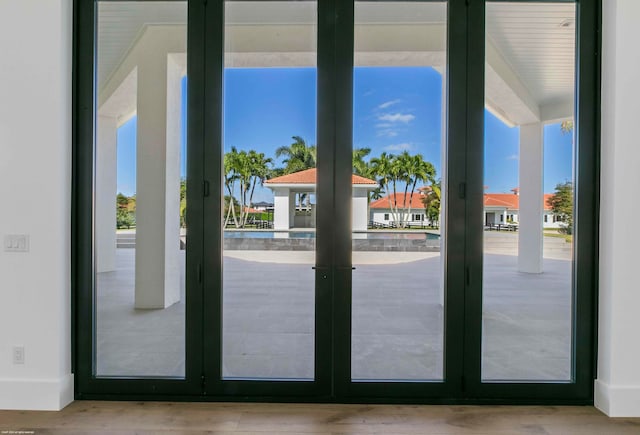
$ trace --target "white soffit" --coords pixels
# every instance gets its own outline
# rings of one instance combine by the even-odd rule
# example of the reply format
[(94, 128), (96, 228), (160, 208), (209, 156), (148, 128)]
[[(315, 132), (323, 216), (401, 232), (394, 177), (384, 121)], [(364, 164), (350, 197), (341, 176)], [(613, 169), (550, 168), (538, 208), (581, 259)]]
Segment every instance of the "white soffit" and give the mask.
[(486, 26), (488, 40), (511, 67), (539, 107), (557, 105), (566, 107), (567, 103), (573, 102), (575, 74), (575, 52), (576, 12), (574, 3), (487, 3), (486, 12)]
[[(283, 66), (295, 65), (295, 61), (301, 61), (303, 66), (315, 64), (315, 26), (317, 19), (316, 11), (317, 3), (312, 1), (280, 1), (268, 2), (252, 1), (232, 2), (225, 2), (225, 22), (232, 27), (226, 50), (235, 53), (227, 55), (230, 66), (255, 66), (257, 59), (251, 59), (251, 55), (260, 60), (265, 57), (275, 63), (282, 61)], [(98, 85), (100, 90), (118, 67), (147, 25), (187, 24), (187, 2), (147, 1), (130, 2), (102, 1), (98, 3), (98, 25), (97, 38), (98, 60)], [(442, 38), (432, 39), (429, 33), (435, 31), (421, 26), (432, 24), (440, 25), (446, 21), (446, 3), (397, 2), (393, 4), (373, 2), (360, 2), (356, 5), (358, 23), (380, 33), (383, 27), (399, 23), (411, 27), (413, 46), (404, 46), (403, 52), (392, 58), (408, 64), (425, 64), (433, 61), (440, 65), (444, 64), (444, 53), (437, 53), (445, 47)], [(266, 53), (269, 43), (276, 45), (280, 53)], [(364, 62), (379, 63), (379, 59), (365, 60)], [(443, 33), (438, 26), (435, 33)], [(286, 53), (300, 53), (293, 56)], [(431, 47), (423, 47), (427, 42)], [(363, 30), (370, 35), (370, 31)]]
[(97, 57), (98, 89), (100, 89), (118, 66), (141, 33), (145, 24), (187, 24), (187, 2), (141, 2), (98, 1), (97, 10)]
[[(574, 88), (575, 38), (575, 4), (568, 3), (487, 3), (486, 22), (488, 43), (487, 106), (513, 124), (523, 124), (546, 119), (547, 112), (555, 117), (571, 116)], [(316, 2), (305, 1), (257, 2), (226, 2), (226, 23), (230, 25), (226, 61), (227, 66), (246, 67), (268, 64), (275, 66), (309, 66), (315, 64), (315, 40)], [(430, 65), (441, 71), (445, 61), (445, 34), (446, 8), (444, 3), (400, 2), (357, 2), (356, 7), (356, 65)], [(185, 25), (187, 18), (187, 2), (104, 2), (98, 2), (98, 85), (100, 90), (118, 68), (144, 31), (146, 25)]]

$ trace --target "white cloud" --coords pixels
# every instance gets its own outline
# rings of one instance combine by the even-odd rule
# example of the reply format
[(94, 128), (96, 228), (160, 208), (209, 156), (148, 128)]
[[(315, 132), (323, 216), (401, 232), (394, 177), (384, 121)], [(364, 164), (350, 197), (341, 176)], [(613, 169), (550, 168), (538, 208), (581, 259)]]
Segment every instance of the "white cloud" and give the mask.
[(519, 156), (517, 154), (513, 154), (508, 156), (505, 158), (508, 160), (519, 160)]
[(398, 131), (391, 129), (383, 129), (377, 131), (377, 136), (380, 137), (394, 137), (398, 136)]
[(393, 124), (389, 123), (379, 123), (374, 126), (377, 128), (389, 128), (393, 126)]
[(385, 152), (386, 151), (395, 152), (399, 152), (411, 150), (414, 146), (410, 143), (399, 143), (397, 144), (392, 144), (384, 147)]
[(394, 99), (394, 100), (387, 101), (383, 103), (378, 106), (379, 109), (385, 109), (400, 102), (402, 100), (398, 99)]
[(394, 113), (395, 114), (388, 113), (378, 116), (379, 121), (385, 121), (394, 123), (397, 122), (406, 124), (415, 119), (415, 116), (410, 114)]

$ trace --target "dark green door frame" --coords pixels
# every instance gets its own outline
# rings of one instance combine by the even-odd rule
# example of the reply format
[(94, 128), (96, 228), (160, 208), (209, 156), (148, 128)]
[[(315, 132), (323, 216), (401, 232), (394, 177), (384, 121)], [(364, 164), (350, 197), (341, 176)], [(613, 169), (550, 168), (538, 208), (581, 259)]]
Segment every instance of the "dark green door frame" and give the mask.
[(573, 339), (572, 344), (572, 382), (481, 382), (482, 311), (483, 237), (482, 223), (477, 221), (483, 210), (484, 160), (484, 117), (481, 113), (484, 106), (484, 1), (471, 1), (469, 37), (470, 68), (467, 82), (469, 109), (467, 124), (467, 214), (466, 263), (468, 278), (465, 302), (466, 321), (468, 326), (465, 331), (465, 361), (466, 397), (473, 401), (484, 400), (511, 403), (592, 403), (595, 372), (597, 301), (599, 178), (599, 142), (600, 0), (550, 1), (545, 3), (576, 3), (576, 71), (575, 114), (576, 136), (575, 184), (574, 257), (572, 276), (573, 293), (572, 314)]
[[(199, 396), (202, 391), (202, 367), (203, 349), (202, 310), (203, 300), (197, 265), (202, 262), (203, 244), (190, 243), (187, 248), (185, 349), (186, 347), (185, 378), (161, 378), (143, 377), (131, 378), (95, 376), (95, 348), (96, 316), (93, 196), (95, 183), (94, 165), (95, 157), (95, 102), (96, 52), (97, 2), (93, 0), (74, 0), (74, 6), (73, 145), (72, 278), (74, 365), (76, 399), (93, 397), (138, 399), (159, 397), (172, 398)], [(187, 60), (189, 73), (188, 100), (189, 124), (187, 133), (189, 146), (187, 180), (203, 180), (202, 159), (205, 121), (201, 114), (205, 96), (200, 92), (205, 82), (203, 56), (189, 55)], [(188, 54), (204, 52), (205, 35), (204, 2), (190, 1), (188, 5)], [(189, 228), (203, 228), (202, 201), (190, 200), (186, 221)], [(189, 198), (203, 198), (202, 184), (189, 183), (188, 192)]]
[(576, 130), (578, 141), (575, 235), (574, 290), (574, 381), (565, 383), (481, 383), (482, 265), (482, 228), (475, 220), (482, 210), (484, 143), (484, 0), (448, 0), (447, 47), (447, 147), (445, 285), (445, 382), (351, 382), (351, 228), (350, 223), (353, 92), (353, 1), (318, 0), (318, 176), (317, 197), (319, 213), (316, 261), (315, 380), (302, 382), (221, 380), (222, 240), (220, 231), (221, 205), (217, 195), (206, 192), (221, 192), (224, 0), (192, 0), (188, 2), (188, 198), (187, 222), (191, 238), (187, 246), (186, 379), (96, 378), (94, 361), (95, 313), (93, 243), (94, 127), (96, 1), (74, 0), (74, 63), (73, 234), (72, 247), (74, 363), (77, 399), (245, 400), (444, 403), (592, 403), (595, 366), (595, 324), (599, 142), (599, 59), (600, 0), (577, 0), (577, 67)]

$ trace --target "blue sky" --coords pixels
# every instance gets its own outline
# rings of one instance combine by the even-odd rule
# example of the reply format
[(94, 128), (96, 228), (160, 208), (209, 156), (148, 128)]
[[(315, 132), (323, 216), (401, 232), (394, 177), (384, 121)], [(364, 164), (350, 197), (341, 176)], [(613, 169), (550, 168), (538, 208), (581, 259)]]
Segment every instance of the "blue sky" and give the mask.
[[(440, 171), (441, 124), (441, 78), (439, 73), (429, 67), (361, 67), (354, 70), (354, 148), (368, 147), (372, 149), (370, 156), (378, 156), (381, 152), (398, 153), (406, 150), (413, 154), (419, 153), (434, 165), (439, 177)], [(226, 152), (233, 146), (239, 149), (254, 149), (272, 157), (279, 146), (291, 144), (293, 135), (302, 136), (309, 145), (316, 144), (316, 70), (312, 68), (243, 68), (225, 70), (224, 141)], [(485, 183), (488, 192), (508, 192), (518, 185), (518, 151), (519, 129), (509, 127), (485, 110)], [(561, 135), (559, 124), (545, 126), (544, 192), (552, 193), (556, 184), (572, 179), (572, 135)], [(136, 117), (118, 129), (118, 191), (128, 195), (135, 193), (135, 153)], [(268, 189), (260, 189), (254, 197), (254, 201), (271, 200), (272, 196)], [(183, 100), (183, 155), (186, 136), (186, 101)], [(183, 157), (182, 174), (186, 171)], [(279, 158), (276, 163), (279, 167), (282, 163)], [(186, 79), (182, 84), (186, 90)]]

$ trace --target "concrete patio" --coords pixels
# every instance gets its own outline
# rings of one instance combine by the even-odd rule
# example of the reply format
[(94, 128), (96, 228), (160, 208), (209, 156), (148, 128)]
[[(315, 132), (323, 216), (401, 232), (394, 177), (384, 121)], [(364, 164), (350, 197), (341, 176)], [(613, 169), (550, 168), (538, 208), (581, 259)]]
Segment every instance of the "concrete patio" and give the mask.
[[(517, 238), (515, 234), (486, 233), (484, 280), (483, 353), (482, 366), (483, 378), (489, 380), (569, 380), (571, 375), (571, 276), (570, 245), (560, 239), (545, 237), (544, 274), (517, 273)], [(231, 378), (309, 379), (313, 377), (314, 345), (313, 252), (293, 252), (227, 251), (224, 260), (223, 377)], [(396, 380), (437, 380), (443, 378), (443, 309), (439, 302), (440, 264), (439, 252), (360, 252), (354, 256), (352, 374), (353, 379)], [(97, 274), (97, 373), (101, 376), (184, 376), (184, 288), (181, 301), (166, 309), (134, 310), (134, 249), (117, 249), (117, 271)]]

